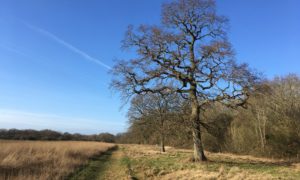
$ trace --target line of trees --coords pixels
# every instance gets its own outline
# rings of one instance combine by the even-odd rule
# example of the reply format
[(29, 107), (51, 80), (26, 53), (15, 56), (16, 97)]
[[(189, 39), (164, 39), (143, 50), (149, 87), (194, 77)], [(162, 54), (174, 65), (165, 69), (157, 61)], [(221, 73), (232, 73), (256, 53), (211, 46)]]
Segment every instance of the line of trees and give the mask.
[[(277, 77), (272, 80), (261, 83), (251, 95), (247, 104), (247, 108), (229, 108), (222, 103), (216, 102), (206, 106), (204, 111), (199, 115), (202, 120), (201, 127), (204, 133), (202, 134), (204, 147), (207, 150), (217, 152), (227, 152), (265, 156), (272, 157), (299, 157), (300, 151), (300, 76), (293, 74), (282, 77)], [(161, 144), (162, 151), (164, 151), (164, 145), (191, 148), (193, 145), (192, 129), (190, 123), (189, 116), (191, 112), (190, 102), (178, 95), (162, 96), (158, 94), (148, 94), (146, 95), (135, 95), (130, 104), (130, 108), (128, 114), (130, 127), (127, 132), (116, 136), (117, 142), (124, 143), (153, 144)]]
[(103, 133), (91, 135), (84, 135), (77, 133), (72, 134), (67, 132), (63, 133), (47, 129), (38, 131), (39, 130), (25, 129), (27, 130), (9, 129), (0, 129), (0, 139), (11, 140), (64, 140), (85, 141), (95, 141), (108, 142), (112, 143), (115, 142), (115, 137), (113, 134), (107, 133)]

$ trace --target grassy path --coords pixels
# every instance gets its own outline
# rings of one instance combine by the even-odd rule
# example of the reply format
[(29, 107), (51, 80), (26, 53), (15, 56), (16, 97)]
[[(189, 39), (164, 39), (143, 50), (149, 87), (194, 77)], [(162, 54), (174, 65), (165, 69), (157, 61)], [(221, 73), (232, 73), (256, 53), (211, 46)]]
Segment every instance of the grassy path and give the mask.
[(129, 167), (127, 159), (124, 153), (124, 148), (118, 148), (120, 147), (107, 151), (99, 156), (92, 158), (89, 163), (85, 166), (83, 167), (68, 178), (66, 179), (73, 180), (110, 180), (115, 179), (120, 180), (131, 179)]
[(128, 164), (128, 160), (125, 154), (124, 148), (123, 147), (119, 147), (118, 150), (113, 153), (111, 158), (110, 160), (105, 167), (105, 169), (98, 178), (98, 179), (113, 180), (113, 179), (120, 180), (124, 180), (131, 179), (130, 172), (130, 165)]
[(106, 168), (110, 162), (112, 157), (113, 152), (117, 150), (116, 149), (112, 149), (108, 151), (107, 151), (96, 157), (92, 158), (86, 166), (84, 166), (77, 171), (69, 177), (66, 179), (73, 180), (86, 180), (90, 179), (93, 180), (98, 179), (99, 176), (100, 178), (101, 172), (105, 171)]

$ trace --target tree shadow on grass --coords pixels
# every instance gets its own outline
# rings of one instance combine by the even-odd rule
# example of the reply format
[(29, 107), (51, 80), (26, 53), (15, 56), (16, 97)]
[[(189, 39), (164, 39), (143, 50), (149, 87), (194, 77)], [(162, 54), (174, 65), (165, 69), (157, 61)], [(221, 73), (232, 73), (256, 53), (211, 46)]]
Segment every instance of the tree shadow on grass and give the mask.
[(278, 167), (290, 167), (296, 162), (291, 161), (287, 161), (269, 162), (263, 161), (245, 160), (227, 159), (209, 159), (207, 162), (208, 165), (211, 164), (226, 165), (224, 166), (231, 167), (236, 167), (234, 166), (240, 167), (246, 169), (260, 169), (260, 170), (277, 168)]

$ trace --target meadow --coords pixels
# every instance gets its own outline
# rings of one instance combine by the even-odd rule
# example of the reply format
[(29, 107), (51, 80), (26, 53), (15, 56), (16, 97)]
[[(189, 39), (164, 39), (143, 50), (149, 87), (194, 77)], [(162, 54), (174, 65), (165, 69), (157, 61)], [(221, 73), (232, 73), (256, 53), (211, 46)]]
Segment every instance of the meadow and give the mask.
[(164, 180), (184, 179), (185, 180), (225, 180), (229, 179), (238, 180), (265, 180), (282, 179), (295, 180), (300, 179), (300, 164), (293, 160), (261, 158), (247, 155), (238, 155), (227, 153), (216, 153), (206, 152), (207, 156), (209, 160), (206, 162), (193, 162), (191, 158), (193, 154), (192, 150), (178, 149), (170, 147), (166, 147), (166, 153), (159, 153), (159, 147), (148, 145), (119, 145), (118, 150), (114, 152), (108, 162), (106, 162), (106, 167), (101, 169), (105, 170), (98, 179), (141, 179)]
[(0, 141), (0, 179), (19, 180), (48, 179), (55, 180), (68, 178), (75, 171), (87, 164), (92, 157), (98, 156), (114, 147), (114, 144), (98, 142), (69, 141), (4, 141)]
[(199, 179), (210, 180), (224, 180), (229, 179), (242, 180), (254, 180), (259, 179), (263, 180), (280, 179), (300, 179), (300, 163), (291, 159), (278, 159), (262, 158), (246, 155), (238, 155), (227, 153), (213, 153), (206, 151), (208, 161), (204, 162), (192, 162), (193, 150), (179, 149), (167, 146), (165, 152), (160, 152), (159, 146), (149, 145), (123, 144), (116, 145), (108, 143), (75, 141), (0, 141), (0, 179), (9, 180), (30, 180), (34, 179), (47, 180), (56, 180), (60, 179), (77, 180), (83, 180), (88, 179), (92, 180), (103, 179), (111, 180), (118, 179), (138, 179), (169, 180), (178, 179), (195, 180)]

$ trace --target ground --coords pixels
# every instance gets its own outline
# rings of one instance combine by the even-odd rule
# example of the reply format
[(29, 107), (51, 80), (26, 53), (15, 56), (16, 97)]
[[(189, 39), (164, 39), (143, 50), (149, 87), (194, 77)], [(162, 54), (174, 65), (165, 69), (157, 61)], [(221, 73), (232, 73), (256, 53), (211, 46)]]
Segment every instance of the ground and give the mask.
[(230, 154), (216, 153), (212, 153), (206, 152), (209, 160), (208, 162), (200, 163), (191, 161), (192, 151), (188, 150), (177, 149), (169, 147), (166, 148), (167, 153), (159, 153), (159, 147), (147, 145), (118, 145), (117, 149), (110, 151), (103, 155), (90, 161), (90, 162), (87, 166), (76, 173), (73, 179), (142, 179), (160, 179), (164, 180), (183, 179), (214, 179), (218, 180), (225, 179), (278, 179), (300, 179), (300, 164), (294, 163), (290, 161), (266, 159), (267, 158), (257, 158), (249, 156), (239, 156)]

